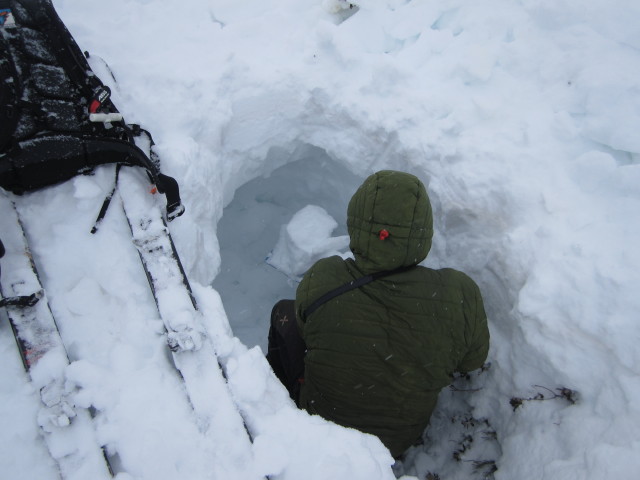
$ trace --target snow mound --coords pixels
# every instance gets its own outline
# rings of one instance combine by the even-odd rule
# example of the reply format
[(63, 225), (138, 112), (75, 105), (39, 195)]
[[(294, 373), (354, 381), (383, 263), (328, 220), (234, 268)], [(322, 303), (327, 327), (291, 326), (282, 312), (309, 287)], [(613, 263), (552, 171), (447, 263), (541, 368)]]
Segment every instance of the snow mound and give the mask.
[(280, 237), (273, 251), (267, 259), (268, 263), (292, 278), (299, 278), (319, 259), (335, 255), (345, 257), (349, 255), (342, 252), (349, 246), (349, 235), (334, 237), (330, 236), (339, 224), (321, 207), (313, 205), (308, 205), (296, 213), (288, 224), (281, 228)]

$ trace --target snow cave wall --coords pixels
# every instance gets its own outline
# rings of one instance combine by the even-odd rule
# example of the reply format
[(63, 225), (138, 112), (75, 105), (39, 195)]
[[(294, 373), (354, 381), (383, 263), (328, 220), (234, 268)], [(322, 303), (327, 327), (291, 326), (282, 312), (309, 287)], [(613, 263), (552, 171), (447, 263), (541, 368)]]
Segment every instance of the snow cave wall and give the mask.
[[(257, 101), (243, 100), (233, 110), (239, 117), (232, 117), (225, 135), (229, 160), (225, 164), (232, 173), (224, 175), (232, 185), (225, 190), (225, 206), (216, 227), (220, 256), (219, 270), (211, 285), (220, 293), (233, 333), (249, 347), (259, 345), (265, 352), (269, 313), (278, 298), (294, 298), (297, 283), (267, 263), (266, 258), (277, 243), (280, 230), (299, 209), (310, 204), (322, 206), (339, 224), (333, 236), (346, 234), (346, 210), (349, 199), (366, 176), (376, 170), (386, 168), (408, 171), (422, 179), (429, 191), (434, 211), (435, 235), (433, 248), (425, 264), (433, 268), (452, 267), (465, 271), (480, 283), (497, 348), (502, 340), (501, 323), (506, 325), (506, 335), (519, 335), (508, 325), (516, 320), (512, 313), (519, 291), (518, 276), (508, 282), (503, 277), (508, 274), (506, 260), (496, 247), (503, 244), (509, 211), (501, 192), (491, 193), (476, 204), (478, 192), (464, 186), (464, 181), (447, 173), (448, 159), (438, 152), (429, 155), (403, 142), (396, 130), (387, 131), (344, 112), (333, 114), (316, 105), (311, 116), (308, 105), (292, 111), (292, 117), (278, 116), (285, 98), (267, 93)], [(500, 428), (499, 403), (508, 404), (508, 393), (500, 390), (494, 379), (495, 372), (490, 369), (473, 385), (484, 389), (482, 394), (456, 396), (444, 391), (446, 407), (433, 417), (432, 424), (439, 440), (413, 453), (435, 455), (443, 461), (440, 471), (447, 471), (451, 452), (445, 450), (462, 436), (460, 424), (451, 422), (452, 416), (472, 415), (474, 406), (485, 405), (477, 411), (479, 417), (490, 417), (491, 429)], [(248, 146), (255, 140), (252, 121), (269, 124), (269, 135), (253, 148), (234, 150), (235, 142)], [(489, 447), (489, 456), (497, 460), (500, 455), (499, 443), (493, 442)], [(314, 91), (307, 100), (312, 104), (322, 98), (325, 103), (330, 97)], [(512, 337), (504, 346), (527, 343)], [(496, 369), (503, 375), (511, 366), (504, 363)], [(549, 367), (549, 379), (554, 375), (553, 367)], [(442, 437), (451, 439), (443, 444)]]

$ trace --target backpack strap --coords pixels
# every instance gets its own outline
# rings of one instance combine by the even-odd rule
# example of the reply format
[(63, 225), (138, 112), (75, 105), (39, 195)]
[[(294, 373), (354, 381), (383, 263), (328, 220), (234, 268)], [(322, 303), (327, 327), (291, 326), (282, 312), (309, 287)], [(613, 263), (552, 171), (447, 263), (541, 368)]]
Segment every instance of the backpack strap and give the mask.
[(410, 265), (391, 270), (380, 271), (367, 275), (358, 278), (329, 291), (316, 300), (303, 311), (302, 315), (304, 320), (321, 306), (325, 303), (349, 291), (356, 289), (381, 278), (399, 273), (402, 273), (410, 270), (416, 268), (416, 265)]

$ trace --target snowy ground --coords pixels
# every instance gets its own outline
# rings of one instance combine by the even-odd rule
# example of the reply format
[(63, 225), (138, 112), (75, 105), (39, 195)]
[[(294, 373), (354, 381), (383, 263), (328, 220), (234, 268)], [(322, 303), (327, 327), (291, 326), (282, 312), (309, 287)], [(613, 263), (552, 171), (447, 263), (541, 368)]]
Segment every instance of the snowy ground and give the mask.
[[(81, 47), (105, 58), (120, 82), (113, 98), (129, 122), (141, 123), (153, 133), (167, 172), (179, 180), (188, 212), (170, 227), (228, 374), (233, 395), (256, 437), (248, 465), (230, 453), (240, 441), (203, 428), (192, 414), (163, 343), (162, 328), (121, 215), (112, 207), (98, 237), (87, 233), (112, 179), (109, 169), (18, 200), (36, 257), (73, 362), (67, 376), (80, 387), (77, 402), (96, 409), (96, 433), (115, 459), (122, 479), (261, 478), (392, 478), (391, 459), (376, 439), (343, 429), (295, 410), (262, 359), (269, 311), (275, 299), (294, 295), (295, 282), (265, 263), (283, 226), (306, 204), (322, 206), (342, 226), (348, 199), (362, 178), (380, 168), (402, 169), (418, 175), (427, 185), (435, 211), (435, 245), (425, 264), (463, 269), (481, 285), (493, 337), (489, 369), (444, 391), (423, 444), (412, 449), (394, 472), (425, 478), (429, 472), (443, 479), (481, 478), (497, 467), (495, 479), (633, 479), (640, 467), (639, 249), (640, 225), (640, 7), (633, 0), (482, 0), (362, 0), (357, 8), (340, 10), (341, 2), (316, 0), (193, 0), (180, 5), (164, 0), (113, 0), (106, 2), (55, 0), (54, 4)], [(26, 379), (7, 323), (0, 323), (0, 353), (3, 381), (0, 391), (0, 468), (6, 478), (57, 478), (36, 426), (37, 396)]]

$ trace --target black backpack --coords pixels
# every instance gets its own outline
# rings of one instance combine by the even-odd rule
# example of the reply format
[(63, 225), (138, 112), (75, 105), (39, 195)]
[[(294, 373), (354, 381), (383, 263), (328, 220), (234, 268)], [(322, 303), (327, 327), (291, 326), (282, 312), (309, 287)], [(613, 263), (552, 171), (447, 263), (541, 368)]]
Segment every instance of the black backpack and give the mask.
[(56, 12), (50, 0), (0, 0), (0, 187), (18, 194), (34, 190), (67, 180), (78, 174), (91, 172), (95, 166), (112, 163), (144, 168), (160, 193), (165, 193), (167, 201), (167, 218), (171, 220), (183, 213), (177, 182), (172, 178), (160, 173), (159, 159), (151, 149), (150, 159), (134, 142), (135, 136), (146, 135), (153, 146), (150, 135), (138, 126), (125, 124), (110, 98), (110, 91), (92, 71), (86, 58)]

